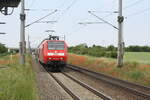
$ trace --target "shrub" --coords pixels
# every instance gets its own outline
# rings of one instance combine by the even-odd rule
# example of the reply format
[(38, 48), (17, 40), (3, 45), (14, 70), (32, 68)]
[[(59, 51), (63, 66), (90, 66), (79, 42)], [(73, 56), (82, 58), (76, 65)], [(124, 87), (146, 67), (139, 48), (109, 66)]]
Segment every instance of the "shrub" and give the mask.
[(129, 77), (135, 80), (139, 80), (143, 78), (144, 77), (144, 73), (140, 71), (136, 70), (137, 71), (133, 71), (129, 72)]
[(7, 52), (7, 48), (2, 44), (0, 42), (0, 53), (6, 53)]

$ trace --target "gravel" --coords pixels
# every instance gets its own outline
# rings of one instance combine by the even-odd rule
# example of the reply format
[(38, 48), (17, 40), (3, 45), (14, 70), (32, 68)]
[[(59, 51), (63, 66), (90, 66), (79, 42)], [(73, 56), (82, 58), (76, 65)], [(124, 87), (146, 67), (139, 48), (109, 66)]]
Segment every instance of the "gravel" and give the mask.
[(80, 100), (102, 100), (102, 99), (87, 89), (83, 87), (69, 78), (65, 76), (61, 73), (52, 73), (57, 79), (61, 81), (61, 83), (63, 83), (68, 89), (69, 87), (69, 90), (73, 91), (74, 94), (80, 98)]
[(33, 59), (33, 69), (36, 73), (36, 77), (37, 85), (39, 92), (39, 96), (40, 100), (72, 100), (72, 96), (71, 98), (70, 95), (65, 92), (62, 88), (63, 87), (60, 87), (58, 83), (48, 74), (42, 66), (40, 66), (40, 64)]
[(100, 80), (97, 80), (97, 79), (81, 73), (71, 70), (67, 69), (65, 69), (65, 73), (68, 74), (69, 74), (75, 77), (81, 81), (84, 82), (89, 85), (101, 92), (107, 95), (108, 95), (115, 100), (144, 100), (144, 99), (127, 92), (127, 91), (117, 87), (109, 84)]

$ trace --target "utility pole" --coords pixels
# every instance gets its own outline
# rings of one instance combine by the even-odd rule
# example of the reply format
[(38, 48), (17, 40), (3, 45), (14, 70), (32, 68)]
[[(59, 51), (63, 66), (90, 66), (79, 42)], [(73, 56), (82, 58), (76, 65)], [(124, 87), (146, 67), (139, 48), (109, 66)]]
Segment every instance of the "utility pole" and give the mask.
[(123, 25), (124, 17), (122, 15), (122, 0), (119, 0), (119, 9), (118, 22), (118, 29), (119, 27), (118, 34), (118, 50), (117, 63), (117, 67), (122, 67), (123, 65), (123, 60), (124, 52), (124, 48), (123, 35)]
[(25, 64), (25, 53), (26, 49), (25, 51), (26, 47), (25, 36), (25, 17), (26, 17), (24, 9), (25, 9), (25, 0), (21, 0), (21, 9), (20, 18), (21, 22), (20, 27), (20, 51), (19, 49), (20, 55), (20, 64), (23, 65)]

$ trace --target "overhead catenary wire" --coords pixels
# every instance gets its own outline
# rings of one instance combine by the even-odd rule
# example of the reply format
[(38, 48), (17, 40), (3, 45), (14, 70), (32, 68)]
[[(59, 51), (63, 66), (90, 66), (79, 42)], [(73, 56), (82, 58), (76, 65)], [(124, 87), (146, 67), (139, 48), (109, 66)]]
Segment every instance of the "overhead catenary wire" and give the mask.
[[(92, 11), (90, 12), (99, 13), (109, 13), (101, 18), (103, 18), (103, 19), (111, 16), (119, 12), (116, 10), (112, 10), (114, 6), (114, 3), (117, 1), (115, 0), (110, 1), (112, 2), (107, 3), (107, 5), (112, 4), (111, 9), (109, 10), (103, 11), (105, 10), (96, 11)], [(103, 8), (103, 6), (100, 7)]]
[[(29, 4), (29, 9), (31, 9), (35, 3), (36, 1), (37, 0), (32, 0), (30, 6)], [(26, 13), (29, 14), (29, 12)]]
[[(105, 7), (106, 7), (107, 4), (107, 6), (111, 4), (112, 4), (117, 0), (112, 0), (112, 1), (106, 4), (104, 4), (101, 6), (100, 7), (101, 9)], [(110, 8), (113, 8), (113, 4), (112, 7)], [(108, 8), (109, 7), (107, 7), (107, 8)]]
[(24, 27), (28, 27), (33, 24), (37, 22), (42, 20), (43, 19), (44, 19), (53, 14), (58, 11), (57, 10), (57, 8), (55, 11), (51, 12), (43, 17), (27, 25)]
[(58, 7), (58, 9), (62, 9), (66, 2), (66, 0), (64, 0)]
[(36, 1), (37, 0), (32, 0), (30, 6), (31, 9), (32, 7)]
[[(64, 3), (59, 7), (58, 10), (60, 12), (59, 15), (57, 17), (53, 17), (52, 20), (56, 20), (58, 22), (67, 13), (67, 11), (69, 11), (74, 5), (78, 0), (72, 0), (72, 2), (68, 6), (63, 9), (61, 8), (61, 6), (64, 6)], [(61, 8), (61, 9), (60, 8)], [(61, 10), (62, 9), (62, 10)], [(56, 24), (55, 24), (56, 25)], [(55, 26), (56, 27), (56, 26)]]
[(144, 1), (145, 0), (138, 0), (133, 3), (129, 5), (128, 5), (122, 9), (127, 9), (136, 5)]
[(90, 12), (102, 13), (118, 13), (118, 11), (92, 11)]
[(127, 18), (130, 17), (136, 16), (146, 12), (149, 11), (150, 11), (150, 8), (145, 8), (147, 9), (144, 9), (140, 11), (133, 13), (129, 15), (127, 15)]
[(70, 9), (77, 1), (78, 0), (73, 0), (73, 1), (66, 9), (66, 11)]
[(61, 16), (58, 16), (57, 20), (58, 20), (68, 11), (69, 11), (78, 0), (73, 0), (70, 5), (69, 5), (64, 9), (60, 15)]
[(118, 30), (118, 28), (112, 24), (102, 18), (99, 17), (90, 11), (88, 11), (89, 13), (97, 18), (107, 24)]
[(54, 9), (24, 9), (27, 11), (52, 11)]
[(79, 22), (78, 24), (82, 25), (93, 24), (104, 24), (104, 22)]

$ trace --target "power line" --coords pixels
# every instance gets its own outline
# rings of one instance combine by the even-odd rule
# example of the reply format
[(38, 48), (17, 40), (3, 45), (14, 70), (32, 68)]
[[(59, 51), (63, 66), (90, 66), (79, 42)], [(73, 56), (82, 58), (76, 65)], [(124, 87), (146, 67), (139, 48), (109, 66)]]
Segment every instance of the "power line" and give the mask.
[[(34, 4), (36, 1), (37, 0), (32, 0), (30, 5), (29, 6), (30, 10)], [(29, 14), (29, 12), (26, 13)]]
[(88, 11), (89, 13), (97, 18), (107, 24), (118, 30), (118, 28), (112, 24), (102, 18), (101, 18), (94, 14), (90, 11)]
[(118, 13), (118, 11), (92, 11), (90, 12), (102, 13)]
[(116, 11), (92, 11), (90, 12), (99, 13), (109, 13), (101, 18), (103, 18), (103, 19), (111, 16), (115, 13), (119, 13)]
[(45, 18), (55, 13), (56, 11), (57, 13), (57, 8), (55, 11), (51, 12), (43, 17), (25, 26), (26, 27), (27, 27), (39, 21), (40, 21)]
[(117, 3), (117, 0), (112, 0), (111, 4), (112, 4), (111, 8), (112, 10), (115, 6), (114, 7), (114, 2)]
[(61, 13), (60, 17), (59, 15), (57, 20), (61, 19), (59, 18), (61, 17), (69, 10), (73, 7), (72, 6), (79, 0), (73, 0), (71, 4), (65, 8), (65, 10)]
[[(60, 12), (58, 16), (56, 17), (58, 18), (54, 17), (52, 19), (52, 20), (56, 20), (59, 21), (67, 12), (68, 11), (71, 9), (78, 0), (73, 0), (70, 5), (69, 5), (65, 8), (63, 9), (62, 12)], [(62, 6), (64, 5), (63, 3)], [(60, 11), (62, 10), (60, 10), (58, 10)], [(60, 7), (59, 6), (59, 8), (60, 8)]]
[[(99, 8), (102, 8), (107, 7), (105, 6), (113, 3), (117, 0), (112, 0), (112, 1), (106, 4), (104, 4)], [(113, 4), (112, 7), (110, 8), (113, 8)]]
[(143, 0), (138, 0), (133, 3), (123, 8), (124, 9), (126, 9), (134, 6), (140, 3), (141, 2), (145, 1)]
[(78, 24), (82, 25), (93, 24), (103, 24), (105, 22), (79, 22)]
[(31, 5), (30, 3), (30, 8), (32, 8), (32, 7), (36, 1), (37, 0), (32, 0)]
[(128, 19), (128, 17), (132, 17), (138, 15), (139, 15), (146, 12), (150, 10), (150, 8), (145, 8), (147, 9), (144, 9), (138, 12), (133, 13), (127, 16)]
[(78, 0), (73, 0), (73, 1), (66, 9), (66, 11), (70, 9), (77, 1)]
[(52, 11), (54, 9), (24, 9), (27, 11)]
[(65, 5), (66, 1), (67, 0), (64, 0), (60, 6), (57, 8), (60, 9)]

